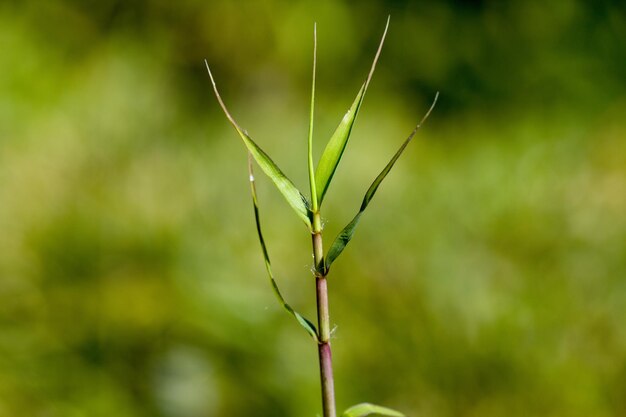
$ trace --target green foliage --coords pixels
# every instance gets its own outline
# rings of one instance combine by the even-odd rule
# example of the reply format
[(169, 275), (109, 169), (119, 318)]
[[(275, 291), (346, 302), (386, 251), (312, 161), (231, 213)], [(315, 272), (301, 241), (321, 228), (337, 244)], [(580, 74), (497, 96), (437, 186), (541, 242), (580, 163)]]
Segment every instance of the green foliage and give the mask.
[(375, 69), (386, 36), (390, 18), (388, 18), (379, 46), (371, 67), (370, 71), (366, 80), (360, 89), (352, 105), (345, 115), (329, 140), (319, 161), (315, 173), (315, 177), (318, 203), (320, 206), (322, 202), (344, 151), (355, 121), (358, 114), (370, 81)]
[(369, 204), (381, 183), (390, 171), (409, 143), (423, 123), (430, 114), (436, 103), (438, 96), (438, 92), (430, 108), (423, 118), (408, 137), (403, 143), (385, 167), (370, 186), (365, 195), (358, 213), (353, 219), (340, 233), (335, 239), (325, 259), (325, 268), (329, 269), (334, 260), (341, 254), (346, 246), (352, 238), (361, 216)]
[(255, 184), (255, 180), (252, 163), (253, 155), (249, 152), (248, 170), (249, 176), (250, 186), (253, 203), (256, 227), (258, 236), (262, 250), (265, 265), (272, 289), (278, 301), (288, 313), (292, 315), (303, 328), (307, 331), (314, 341), (318, 342), (318, 334), (315, 325), (293, 309), (284, 299), (273, 276), (270, 259), (261, 227), (258, 202)]
[(237, 123), (228, 111), (221, 98), (218, 91), (207, 61), (205, 59), (205, 64), (211, 80), (213, 88), (221, 107), (231, 124), (236, 130), (244, 142), (249, 152), (254, 158), (264, 172), (272, 181), (299, 217), (304, 221), (307, 226), (311, 227), (309, 203), (299, 190), (298, 190), (290, 179), (286, 177), (280, 169), (266, 153), (259, 147)]
[(349, 408), (342, 414), (342, 417), (363, 417), (374, 414), (383, 416), (398, 417), (404, 417), (405, 415), (397, 411), (384, 407), (368, 403), (363, 403), (356, 405)]
[[(399, 407), (406, 415), (436, 417), (621, 416), (626, 408), (626, 329), (624, 323), (626, 260), (626, 77), (626, 20), (620, 2), (452, 2), (300, 2), (165, 1), (93, 2), (49, 0), (0, 2), (0, 397), (0, 416), (233, 417), (314, 416), (319, 400), (317, 367), (310, 340), (283, 312), (268, 289), (246, 188), (245, 152), (214, 100), (202, 60), (205, 56), (234, 115), (302, 192), (307, 192), (304, 164), (311, 60), (310, 41), (313, 18), (320, 25), (315, 136), (317, 158), (353, 97), (356, 83), (371, 62), (371, 50), (390, 10), (393, 21), (379, 66), (330, 192), (324, 199), (326, 237), (333, 239), (358, 211), (363, 194), (437, 90), (443, 91), (435, 112), (407, 149), (371, 205), (352, 245), (332, 267), (338, 279), (329, 279), (336, 338), (332, 339), (340, 403), (346, 406), (364, 399)], [(309, 239), (299, 219), (257, 168), (264, 237), (268, 240), (277, 281), (291, 306), (312, 320)]]
[[(308, 143), (308, 165), (313, 211), (306, 206), (306, 214), (311, 213), (313, 223), (308, 223), (313, 235), (313, 254), (317, 287), (317, 296), (319, 334), (313, 324), (298, 313), (285, 301), (280, 292), (272, 273), (270, 261), (260, 223), (259, 211), (252, 162), (253, 158), (257, 161), (298, 213), (298, 206), (293, 202), (294, 194), (299, 193), (268, 156), (249, 137), (234, 120), (226, 108), (220, 96), (208, 64), (205, 59), (206, 66), (218, 101), (227, 118), (235, 128), (248, 148), (248, 170), (257, 230), (270, 283), (277, 299), (287, 312), (291, 314), (312, 337), (321, 349), (319, 355), (322, 390), (322, 400), (325, 417), (335, 417), (334, 390), (333, 375), (329, 341), (330, 337), (330, 319), (328, 309), (328, 294), (327, 289), (320, 290), (320, 280), (324, 283), (330, 265), (341, 253), (353, 235), (359, 219), (382, 182), (435, 105), (438, 94), (423, 119), (416, 127), (367, 191), (359, 212), (355, 218), (340, 235), (331, 248), (327, 261), (324, 261), (319, 208), (344, 150), (380, 54), (389, 25), (388, 17), (382, 38), (369, 74), (354, 103), (329, 141), (318, 165), (317, 172), (313, 172), (313, 157), (312, 153), (313, 141), (317, 39), (316, 25), (314, 29), (314, 48), (312, 86)], [(352, 407), (344, 413), (344, 417), (359, 417), (375, 413), (393, 416), (403, 416), (392, 410), (366, 403)], [(316, 187), (321, 191), (316, 194)], [(316, 178), (320, 181), (316, 185)], [(322, 288), (327, 288), (325, 283)]]
[(312, 77), (311, 98), (310, 108), (309, 127), (308, 137), (307, 158), (310, 190), (313, 214), (318, 211), (319, 206), (316, 188), (315, 172), (314, 168), (313, 145), (314, 117), (315, 103), (315, 89), (316, 75), (317, 53), (317, 36), (316, 23), (314, 26), (314, 40), (313, 63)]

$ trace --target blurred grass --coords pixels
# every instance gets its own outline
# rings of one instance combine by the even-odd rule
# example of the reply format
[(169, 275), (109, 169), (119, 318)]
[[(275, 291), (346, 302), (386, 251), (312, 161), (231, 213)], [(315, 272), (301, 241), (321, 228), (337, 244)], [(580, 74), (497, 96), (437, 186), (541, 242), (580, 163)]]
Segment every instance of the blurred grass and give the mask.
[[(345, 156), (329, 192), (325, 211), (327, 240), (355, 214), (365, 189), (424, 111), (435, 90), (443, 92), (438, 108), (396, 167), (365, 216), (353, 242), (332, 270), (331, 314), (337, 326), (333, 343), (340, 408), (365, 400), (391, 406), (414, 416), (626, 416), (626, 309), (626, 107), (625, 57), (626, 13), (621, 2), (403, 2), (255, 2), (139, 1), (134, 3), (56, 0), (45, 3), (6, 1), (0, 9), (0, 416), (312, 416), (319, 412), (316, 352), (305, 334), (276, 305), (263, 273), (247, 187), (245, 152), (214, 101), (201, 59), (209, 58), (225, 99), (240, 122), (302, 189), (306, 189), (306, 136), (312, 21), (318, 21), (319, 49), (317, 155), (364, 79), (387, 13), (393, 15), (389, 38)], [(259, 191), (268, 242), (278, 279), (291, 304), (314, 317), (308, 234), (268, 181), (260, 181)]]

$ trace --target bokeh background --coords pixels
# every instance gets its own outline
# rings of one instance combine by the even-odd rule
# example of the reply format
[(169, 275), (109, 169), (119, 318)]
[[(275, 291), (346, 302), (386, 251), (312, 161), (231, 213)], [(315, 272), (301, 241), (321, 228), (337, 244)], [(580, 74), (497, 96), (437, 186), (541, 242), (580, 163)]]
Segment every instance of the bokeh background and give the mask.
[[(316, 152), (317, 156), (365, 78), (388, 14), (392, 17), (387, 41), (351, 140), (324, 207), (326, 243), (355, 215), (366, 188), (425, 111), (436, 91), (442, 92), (437, 108), (381, 188), (344, 255), (335, 263), (330, 279), (334, 359), (339, 409), (365, 400), (397, 408), (412, 416), (529, 416), (606, 417), (626, 414), (626, 2), (605, 0), (519, 1), (195, 1), (4, 0), (0, 5), (0, 416), (80, 417), (316, 416), (320, 413), (316, 346), (276, 303), (267, 281), (255, 231), (247, 180), (245, 149), (217, 106), (202, 59), (208, 58), (225, 100), (239, 121), (301, 188), (306, 191), (306, 143), (313, 23), (317, 21), (319, 40)], [(308, 317), (315, 317), (309, 234), (268, 180), (259, 180), (259, 194), (269, 248), (279, 283), (289, 301)]]

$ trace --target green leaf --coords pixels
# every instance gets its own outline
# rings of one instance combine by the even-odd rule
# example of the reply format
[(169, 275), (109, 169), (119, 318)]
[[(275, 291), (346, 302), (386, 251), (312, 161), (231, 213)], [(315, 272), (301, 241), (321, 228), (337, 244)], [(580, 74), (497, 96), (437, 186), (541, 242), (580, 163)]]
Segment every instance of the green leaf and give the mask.
[(319, 339), (318, 333), (314, 324), (294, 310), (284, 299), (273, 276), (270, 260), (265, 241), (263, 235), (260, 222), (260, 217), (258, 205), (258, 201), (256, 191), (252, 160), (253, 157), (250, 151), (248, 154), (248, 168), (251, 192), (254, 208), (255, 219), (257, 231), (262, 250), (265, 265), (273, 291), (278, 301), (288, 313), (292, 315), (298, 322), (309, 334), (317, 343)]
[(318, 201), (316, 187), (313, 158), (313, 136), (314, 118), (315, 96), (316, 68), (317, 37), (316, 30), (316, 24), (314, 24), (314, 41), (313, 62), (311, 98), (309, 131), (308, 138), (308, 167), (310, 188), (313, 212), (318, 212)]
[(430, 108), (420, 122), (400, 147), (385, 167), (370, 186), (365, 195), (358, 213), (348, 225), (341, 231), (332, 244), (327, 255), (325, 265), (327, 270), (338, 256), (342, 253), (346, 246), (352, 238), (361, 216), (373, 198), (380, 185), (390, 171), (405, 149), (416, 133), (430, 114), (437, 101), (439, 93), (437, 93)]
[(207, 61), (205, 62), (216, 96), (221, 107), (229, 121), (236, 130), (242, 139), (249, 152), (267, 176), (273, 181), (275, 185), (296, 213), (305, 223), (311, 229), (311, 223), (309, 215), (309, 204), (307, 200), (291, 181), (280, 169), (274, 162), (249, 136), (237, 123), (231, 115), (224, 104), (218, 91)]
[(362, 403), (349, 408), (343, 413), (341, 417), (362, 417), (374, 414), (385, 416), (398, 417), (405, 417), (405, 415), (399, 412), (392, 409), (368, 403)]
[(315, 173), (317, 196), (318, 204), (321, 204), (335, 172), (344, 151), (358, 113), (381, 52), (389, 24), (389, 19), (388, 17), (383, 35), (369, 73), (366, 80), (360, 89), (352, 105), (343, 118), (328, 142), (318, 163)]

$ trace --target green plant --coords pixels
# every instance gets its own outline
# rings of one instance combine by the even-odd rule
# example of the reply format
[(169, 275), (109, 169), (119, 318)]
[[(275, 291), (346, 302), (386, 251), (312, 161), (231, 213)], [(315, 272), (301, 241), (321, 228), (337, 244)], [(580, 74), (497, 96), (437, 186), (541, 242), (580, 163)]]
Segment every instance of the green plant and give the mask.
[[(270, 283), (279, 302), (311, 336), (318, 345), (321, 380), (323, 413), (324, 417), (336, 417), (333, 373), (330, 342), (330, 325), (327, 278), (331, 265), (339, 256), (352, 238), (361, 217), (382, 182), (432, 110), (438, 97), (438, 92), (428, 111), (377, 177), (366, 192), (359, 210), (353, 219), (340, 233), (335, 239), (326, 255), (323, 250), (322, 227), (320, 210), (327, 191), (345, 148), (381, 52), (389, 24), (389, 17), (369, 73), (352, 104), (328, 142), (316, 167), (314, 167), (313, 150), (313, 139), (317, 37), (314, 25), (314, 43), (312, 89), (308, 138), (308, 164), (310, 199), (306, 198), (261, 148), (250, 137), (238, 124), (227, 109), (218, 91), (208, 63), (205, 62), (217, 99), (226, 116), (241, 137), (248, 151), (248, 169), (257, 230)], [(284, 299), (273, 276), (270, 260), (261, 227), (253, 166), (253, 159), (273, 182), (296, 213), (303, 221), (311, 234), (316, 284), (318, 330), (314, 324), (295, 311)], [(358, 417), (374, 414), (403, 417), (403, 414), (391, 409), (367, 403), (362, 403), (349, 408), (343, 412), (342, 417)]]

